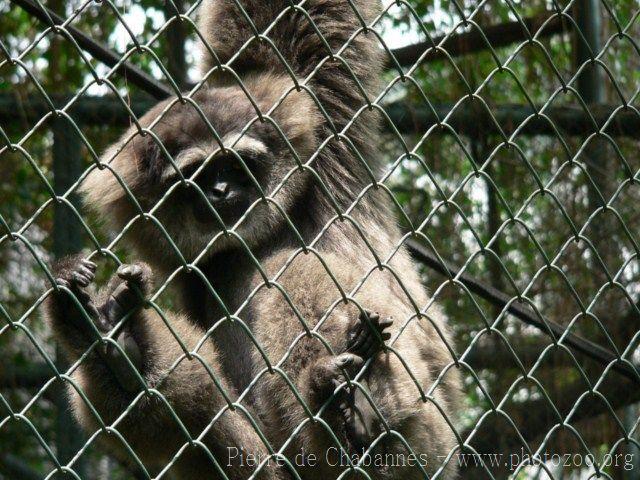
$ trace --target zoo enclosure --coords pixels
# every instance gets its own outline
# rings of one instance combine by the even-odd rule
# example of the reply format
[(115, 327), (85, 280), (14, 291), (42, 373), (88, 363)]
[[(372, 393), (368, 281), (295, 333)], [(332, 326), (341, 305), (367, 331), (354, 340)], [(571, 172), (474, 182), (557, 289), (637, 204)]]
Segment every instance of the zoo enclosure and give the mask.
[[(450, 191), (440, 186), (426, 160), (419, 161), (441, 196), (416, 222), (408, 221), (406, 244), (427, 269), (445, 276), (434, 285), (435, 297), (451, 287), (478, 311), (476, 330), (458, 345), (457, 365), (469, 376), (469, 384), (484, 393), (480, 370), (500, 371), (500, 359), (483, 342), (485, 336), (499, 337), (505, 361), (515, 362), (517, 374), (496, 398), (484, 395), (484, 413), (458, 433), (462, 452), (492, 451), (492, 442), (507, 427), (518, 437), (506, 447), (522, 447), (531, 454), (545, 450), (558, 430), (570, 430), (579, 440), (584, 435), (572, 425), (607, 413), (621, 428), (607, 441), (608, 449), (637, 448), (638, 411), (624, 408), (640, 401), (639, 376), (636, 356), (639, 313), (637, 301), (638, 224), (619, 208), (618, 199), (638, 188), (638, 161), (632, 157), (640, 135), (640, 113), (636, 106), (640, 92), (637, 75), (624, 85), (618, 84), (609, 63), (603, 60), (616, 43), (626, 43), (637, 57), (640, 7), (630, 6), (624, 22), (615, 4), (604, 0), (553, 2), (533, 16), (523, 16), (516, 4), (506, 1), (450, 2), (458, 21), (445, 33), (433, 37), (409, 2), (396, 2), (418, 26), (425, 39), (413, 45), (388, 50), (387, 90), (401, 84), (413, 92), (413, 101), (381, 102), (388, 118), (387, 129), (404, 151), (390, 163), (394, 165), (416, 158), (423, 145), (445, 135), (454, 138), (471, 168)], [(90, 136), (84, 135), (81, 126), (100, 125), (125, 126), (153, 104), (151, 97), (123, 98), (111, 80), (123, 76), (128, 83), (158, 100), (179, 93), (183, 87), (198, 89), (187, 82), (184, 54), (185, 24), (193, 25), (194, 4), (187, 9), (181, 1), (167, 3), (167, 20), (149, 42), (140, 45), (132, 34), (133, 47), (122, 56), (72, 25), (94, 2), (85, 2), (70, 14), (61, 16), (34, 0), (11, 0), (43, 24), (42, 34), (16, 54), (3, 44), (0, 68), (15, 68), (28, 77), (33, 89), (26, 98), (4, 93), (0, 98), (1, 158), (11, 153), (32, 166), (49, 198), (18, 226), (0, 215), (0, 246), (21, 243), (40, 265), (44, 276), (48, 269), (26, 233), (44, 212), (53, 209), (52, 250), (55, 257), (80, 250), (85, 232), (91, 232), (74, 202), (73, 192), (83, 172), (82, 148), (92, 151)], [(21, 409), (0, 392), (0, 431), (19, 421), (27, 425), (53, 467), (44, 474), (75, 470), (82, 476), (85, 443), (79, 443), (59, 393), (54, 395), (59, 417), (53, 448), (29, 417), (30, 410), (58, 384), (69, 380), (65, 368), (31, 333), (28, 320), (42, 301), (43, 295), (16, 317), (8, 306), (0, 305), (5, 321), (0, 336), (19, 330), (30, 339), (41, 357), (26, 368), (7, 369), (0, 386), (25, 386), (33, 395)], [(423, 229), (438, 210), (452, 208), (474, 230), (458, 197), (475, 177), (489, 184), (488, 204), (503, 212), (504, 219), (491, 226), (485, 242), (476, 233), (477, 250), (456, 264), (445, 258)], [(570, 229), (560, 248), (549, 256), (532, 232), (530, 248), (538, 250), (544, 261), (523, 284), (512, 278), (500, 252), (500, 236), (515, 224), (527, 229), (526, 213), (540, 195), (550, 197)], [(57, 36), (77, 50), (92, 78), (77, 92), (48, 93), (22, 59), (44, 39)], [(527, 94), (527, 87), (510, 68), (529, 49), (537, 50), (554, 71), (554, 56), (545, 41), (569, 44), (573, 63), (570, 76), (555, 69), (557, 87), (549, 91), (545, 102), (536, 102)], [(568, 363), (580, 379), (552, 395), (538, 383), (541, 395), (519, 405), (523, 411), (544, 404), (553, 414), (530, 422), (505, 407), (523, 383), (536, 381), (536, 372), (566, 368)], [(517, 209), (511, 209), (501, 194), (492, 163), (504, 150), (517, 151), (520, 163), (530, 170), (537, 186)], [(528, 294), (548, 270), (564, 277), (569, 297), (578, 305), (579, 313), (556, 321), (542, 314), (539, 297)], [(419, 68), (439, 62), (449, 64), (469, 90), (451, 103), (433, 103), (417, 78)], [(575, 223), (553, 189), (563, 169), (579, 170), (588, 189), (586, 215), (582, 224)], [(558, 161), (546, 183), (518, 141), (524, 137), (549, 137), (560, 144), (566, 158)], [(583, 257), (587, 272), (597, 278), (597, 288), (585, 298), (559, 265), (572, 242), (583, 243), (591, 255)], [(52, 133), (52, 185), (34, 157), (24, 146), (32, 135), (45, 127)], [(494, 104), (483, 92), (493, 77), (503, 74), (511, 77), (525, 100), (519, 104)], [(472, 84), (458, 67), (455, 58), (489, 54), (496, 62), (489, 74)], [(512, 345), (514, 339), (499, 328), (511, 317), (537, 330), (548, 343)], [(27, 478), (42, 478), (38, 471), (10, 451), (0, 455), (0, 473)], [(607, 312), (616, 318), (604, 321), (598, 302), (610, 288), (622, 292), (627, 309)], [(153, 52), (152, 44), (163, 31), (180, 45), (164, 62)], [(487, 26), (480, 20), (484, 10), (497, 3), (510, 12), (511, 21)], [(161, 69), (161, 80), (134, 64), (135, 54), (152, 56)], [(105, 85), (116, 95), (91, 96), (85, 92), (94, 83)], [(33, 125), (16, 136), (14, 124), (17, 112)], [(487, 257), (486, 274), (472, 275), (478, 257)], [(613, 233), (627, 242), (616, 249), (606, 243)], [(117, 257), (91, 234), (96, 250)], [(93, 67), (97, 60), (110, 68), (102, 75)], [(486, 465), (478, 470), (498, 475), (504, 472)], [(559, 353), (563, 358), (552, 366), (545, 362)], [(573, 101), (556, 105), (557, 98), (566, 95)], [(581, 326), (583, 318), (593, 323), (591, 330)], [(612, 31), (605, 36), (602, 23), (606, 21)], [(492, 422), (497, 418), (511, 420), (509, 425)], [(624, 411), (632, 418), (621, 420), (617, 413)], [(419, 138), (411, 148), (406, 138)], [(116, 13), (115, 4), (103, 2)], [(598, 222), (601, 231), (589, 230)], [(613, 180), (605, 173), (614, 169)]]

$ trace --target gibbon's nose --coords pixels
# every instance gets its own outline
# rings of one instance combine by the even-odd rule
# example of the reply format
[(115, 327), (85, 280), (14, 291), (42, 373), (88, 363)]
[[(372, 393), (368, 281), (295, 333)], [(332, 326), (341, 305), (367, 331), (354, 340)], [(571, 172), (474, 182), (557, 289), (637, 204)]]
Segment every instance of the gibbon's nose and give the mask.
[(211, 193), (212, 193), (214, 198), (218, 199), (222, 199), (226, 197), (229, 191), (229, 186), (227, 182), (223, 181), (217, 181), (211, 189)]

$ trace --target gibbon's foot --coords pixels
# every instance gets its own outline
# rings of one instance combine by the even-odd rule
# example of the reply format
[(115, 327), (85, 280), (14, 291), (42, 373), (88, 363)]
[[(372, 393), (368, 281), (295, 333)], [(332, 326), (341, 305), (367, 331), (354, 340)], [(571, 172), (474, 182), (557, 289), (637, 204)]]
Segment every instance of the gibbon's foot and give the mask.
[[(354, 386), (345, 392), (339, 404), (339, 409), (343, 417), (348, 440), (352, 447), (358, 451), (369, 446), (379, 431), (378, 424), (378, 416), (368, 399), (359, 387)], [(349, 335), (347, 351), (361, 358), (360, 367), (348, 372), (351, 378), (355, 376), (364, 362), (378, 354), (384, 348), (384, 342), (391, 338), (391, 333), (386, 330), (394, 323), (392, 317), (381, 319), (379, 313), (366, 310), (359, 317), (359, 321)], [(367, 384), (365, 378), (361, 383)]]
[[(358, 386), (353, 385), (342, 390), (337, 398), (338, 410), (344, 422), (345, 430), (349, 444), (357, 451), (370, 444), (374, 437), (377, 415)], [(363, 358), (355, 354), (347, 352), (333, 357), (324, 357), (318, 360), (314, 367), (312, 378), (317, 397), (323, 401), (340, 385), (347, 382), (347, 375), (351, 380), (365, 364)]]
[[(104, 304), (100, 308), (101, 313), (112, 329), (128, 314), (129, 318), (116, 334), (114, 338), (119, 348), (109, 342), (105, 350), (104, 358), (120, 384), (126, 391), (135, 391), (142, 386), (137, 375), (130, 366), (127, 358), (139, 372), (143, 364), (142, 351), (138, 340), (134, 334), (135, 329), (131, 322), (137, 322), (136, 314), (144, 304), (144, 297), (149, 291), (151, 279), (151, 270), (146, 264), (137, 263), (135, 264), (124, 264), (119, 267), (116, 273), (121, 280), (110, 294)], [(126, 359), (122, 353), (126, 354)]]
[[(387, 330), (393, 323), (392, 318), (380, 319), (380, 315), (366, 310), (359, 317), (359, 321), (349, 334), (346, 352), (333, 357), (323, 357), (317, 361), (312, 374), (312, 382), (317, 398), (326, 399), (338, 386), (355, 377), (367, 360), (373, 357), (383, 349), (385, 341), (391, 339), (391, 334)], [(338, 409), (344, 421), (346, 434), (350, 445), (357, 450), (367, 447), (379, 432), (377, 414), (367, 398), (359, 386), (354, 385), (344, 389), (338, 398)], [(366, 385), (366, 378), (358, 383)]]
[(393, 323), (393, 319), (389, 317), (381, 320), (379, 314), (364, 310), (359, 317), (359, 321), (349, 335), (349, 339), (346, 351), (353, 353), (363, 358), (365, 361), (372, 357), (382, 350), (385, 341), (391, 339), (391, 333), (386, 331)]
[(61, 321), (67, 321), (72, 327), (78, 331), (83, 338), (82, 342), (90, 343), (100, 338), (98, 334), (108, 331), (108, 326), (103, 320), (93, 302), (90, 294), (85, 290), (95, 279), (96, 264), (84, 258), (80, 255), (75, 255), (61, 260), (55, 265), (54, 270), (55, 281), (58, 286), (67, 288), (72, 293), (98, 330), (97, 334), (86, 317), (78, 308), (77, 304), (69, 293), (63, 290), (54, 293), (55, 317)]
[(312, 384), (318, 399), (325, 400), (340, 385), (347, 381), (347, 374), (351, 379), (359, 371), (364, 363), (363, 359), (359, 356), (351, 353), (345, 353), (335, 356), (326, 356), (319, 359), (315, 364), (312, 371)]

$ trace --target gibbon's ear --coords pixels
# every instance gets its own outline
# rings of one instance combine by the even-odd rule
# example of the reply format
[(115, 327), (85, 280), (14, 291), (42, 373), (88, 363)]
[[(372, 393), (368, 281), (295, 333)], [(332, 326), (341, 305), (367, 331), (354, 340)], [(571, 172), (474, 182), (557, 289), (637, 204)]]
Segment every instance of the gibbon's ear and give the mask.
[(159, 163), (157, 157), (162, 155), (160, 147), (156, 144), (151, 135), (141, 136), (135, 128), (130, 129), (116, 142), (105, 150), (100, 159), (103, 168), (95, 166), (81, 184), (78, 191), (82, 198), (85, 205), (105, 218), (121, 205), (122, 209), (127, 204), (134, 204), (127, 198), (130, 194), (126, 191), (129, 189), (133, 195), (137, 197), (136, 191), (148, 175), (148, 167)]
[(135, 139), (131, 139), (125, 146), (124, 141), (135, 132), (130, 130), (116, 142), (105, 150), (100, 159), (103, 169), (95, 166), (80, 185), (79, 192), (83, 200), (84, 204), (102, 216), (112, 211), (113, 207), (124, 200), (127, 195), (126, 189), (122, 186), (123, 182), (129, 189), (133, 188), (132, 182), (135, 176), (139, 172), (140, 166), (136, 157), (134, 145)]
[[(152, 135), (148, 134), (143, 136), (134, 124), (113, 144), (105, 150), (100, 159), (103, 168), (95, 166), (81, 183), (78, 192), (81, 196), (85, 205), (97, 213), (103, 218), (110, 219), (114, 211), (119, 212), (126, 209), (127, 205), (133, 206), (124, 185), (137, 197), (137, 192), (141, 185), (145, 185), (161, 164), (162, 150)], [(144, 115), (139, 122), (143, 127), (147, 127), (157, 118), (167, 102), (161, 102)]]

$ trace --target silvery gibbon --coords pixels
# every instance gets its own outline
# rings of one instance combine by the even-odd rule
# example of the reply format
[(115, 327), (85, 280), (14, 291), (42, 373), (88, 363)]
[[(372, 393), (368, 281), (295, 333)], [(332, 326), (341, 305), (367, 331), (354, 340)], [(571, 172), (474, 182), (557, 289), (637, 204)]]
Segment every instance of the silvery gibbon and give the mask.
[[(430, 301), (405, 246), (391, 206), (390, 193), (378, 182), (384, 172), (377, 146), (381, 116), (371, 103), (379, 93), (384, 50), (371, 26), (381, 11), (375, 0), (306, 0), (297, 4), (283, 0), (205, 0), (200, 7), (198, 28), (204, 42), (201, 71), (205, 82), (189, 99), (170, 98), (151, 109), (112, 146), (80, 183), (83, 200), (113, 231), (120, 231), (140, 261), (122, 265), (105, 288), (94, 289), (96, 264), (78, 255), (61, 260), (54, 269), (57, 286), (46, 301), (47, 319), (70, 360), (75, 361), (93, 345), (74, 373), (76, 387), (69, 390), (77, 421), (90, 433), (111, 424), (118, 432), (100, 436), (112, 451), (131, 461), (132, 451), (153, 474), (174, 475), (179, 479), (232, 478), (295, 478), (292, 468), (303, 478), (336, 478), (356, 461), (371, 478), (423, 478), (437, 471), (442, 479), (456, 476), (456, 468), (442, 461), (456, 446), (452, 425), (461, 383), (453, 361), (450, 334), (442, 313)], [(166, 279), (181, 303), (174, 313), (143, 301)]]

